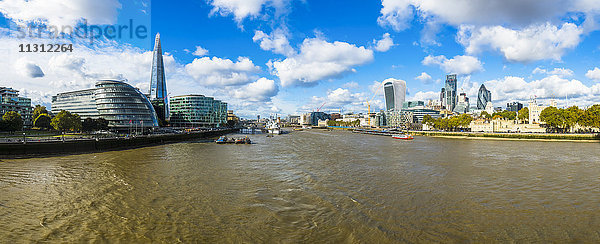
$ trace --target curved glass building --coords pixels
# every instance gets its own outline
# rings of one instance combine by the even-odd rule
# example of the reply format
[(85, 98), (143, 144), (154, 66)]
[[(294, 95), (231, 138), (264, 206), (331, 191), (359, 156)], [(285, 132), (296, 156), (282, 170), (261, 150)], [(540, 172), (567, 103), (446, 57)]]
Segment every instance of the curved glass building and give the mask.
[(402, 80), (390, 79), (384, 80), (384, 94), (386, 106), (386, 111), (393, 110), (400, 110), (402, 109), (406, 94), (406, 82)]
[(101, 80), (96, 83), (97, 88), (58, 94), (52, 98), (52, 113), (57, 114), (62, 110), (79, 114), (82, 119), (91, 118), (93, 119), (102, 118), (108, 121), (110, 129), (119, 130), (126, 130), (133, 127), (142, 128), (151, 128), (158, 127), (158, 121), (156, 113), (148, 98), (137, 89), (123, 81), (111, 80)]
[(482, 84), (479, 90), (478, 94), (477, 105), (477, 109), (480, 110), (485, 110), (487, 103), (492, 101), (491, 92), (488, 90), (486, 88), (484, 84)]
[(181, 96), (177, 96), (170, 98), (170, 124), (176, 127), (207, 127), (211, 128), (224, 126), (227, 122), (227, 103), (222, 102), (211, 97), (206, 97), (202, 95), (185, 95)]

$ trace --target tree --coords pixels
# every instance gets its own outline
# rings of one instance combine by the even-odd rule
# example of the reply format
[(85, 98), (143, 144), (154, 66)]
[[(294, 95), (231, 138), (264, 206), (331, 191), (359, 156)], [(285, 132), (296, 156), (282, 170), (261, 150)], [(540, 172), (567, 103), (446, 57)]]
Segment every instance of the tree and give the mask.
[(521, 121), (526, 122), (524, 121), (528, 121), (529, 117), (529, 109), (526, 107), (525, 107), (518, 111), (518, 115), (517, 118)]
[(103, 118), (100, 118), (96, 120), (96, 130), (108, 130), (109, 128), (109, 121)]
[(2, 117), (3, 122), (4, 126), (3, 126), (5, 130), (12, 132), (17, 131), (19, 131), (23, 129), (23, 122), (22, 118), (20, 114), (14, 111), (10, 111), (5, 113)]
[(55, 116), (51, 121), (51, 124), (53, 128), (62, 132), (67, 131), (78, 131), (82, 129), (82, 124), (80, 116), (77, 114), (71, 114), (70, 112), (62, 110), (62, 111)]
[(35, 127), (48, 130), (52, 128), (51, 123), (51, 119), (49, 115), (45, 113), (43, 113), (36, 117), (36, 118), (34, 121), (34, 127)]
[(592, 106), (585, 111), (583, 116), (581, 119), (581, 125), (590, 127), (599, 128), (600, 128), (600, 104), (597, 104)]
[(488, 119), (492, 119), (492, 114), (491, 116), (488, 112), (484, 111), (483, 111), (480, 116), (480, 117), (490, 120)]
[(86, 118), (82, 123), (82, 131), (87, 132), (91, 132), (96, 130), (97, 128), (97, 124), (96, 120), (95, 120), (91, 118)]
[(564, 120), (561, 115), (561, 111), (555, 107), (549, 107), (545, 109), (540, 113), (540, 121), (545, 122), (548, 127), (551, 131), (558, 131), (563, 128), (564, 128)]
[(32, 118), (37, 119), (39, 115), (44, 114), (48, 114), (48, 112), (45, 106), (40, 105), (36, 105), (33, 111), (33, 115)]
[(572, 127), (576, 125), (577, 124), (581, 124), (583, 121), (586, 112), (580, 109), (576, 106), (572, 106), (565, 110), (564, 109), (564, 113), (563, 117), (565, 117), (565, 125), (567, 129)]
[(432, 119), (434, 118), (430, 115), (428, 114), (423, 117), (423, 124), (425, 124), (431, 126), (435, 123), (435, 119)]

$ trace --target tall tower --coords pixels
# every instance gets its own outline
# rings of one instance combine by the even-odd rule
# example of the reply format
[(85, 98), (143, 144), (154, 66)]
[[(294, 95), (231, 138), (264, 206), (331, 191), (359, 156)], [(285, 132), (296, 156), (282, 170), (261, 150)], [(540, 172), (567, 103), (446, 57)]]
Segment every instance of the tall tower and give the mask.
[(384, 81), (384, 93), (386, 106), (386, 110), (400, 110), (402, 109), (406, 94), (406, 82), (402, 80), (398, 80), (390, 78)]
[(492, 101), (491, 92), (488, 90), (486, 88), (484, 84), (482, 84), (480, 88), (478, 93), (477, 108), (479, 110), (485, 110), (487, 103)]
[(165, 75), (163, 59), (162, 54), (162, 50), (159, 32), (156, 36), (154, 49), (153, 54), (152, 72), (150, 88), (150, 99), (155, 107), (156, 112), (159, 119), (164, 121), (168, 118), (167, 95), (167, 91)]
[(456, 73), (451, 75), (447, 75), (446, 78), (445, 87), (446, 97), (445, 95), (446, 101), (446, 109), (450, 111), (453, 111), (456, 105), (457, 101), (457, 77)]

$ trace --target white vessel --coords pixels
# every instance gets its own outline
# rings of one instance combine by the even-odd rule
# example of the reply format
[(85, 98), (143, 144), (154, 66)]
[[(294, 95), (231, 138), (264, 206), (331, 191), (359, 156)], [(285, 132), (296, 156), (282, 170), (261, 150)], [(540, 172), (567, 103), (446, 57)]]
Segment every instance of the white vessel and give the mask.
[(267, 131), (271, 134), (275, 134), (277, 135), (281, 134), (281, 129), (279, 123), (275, 120), (269, 120), (269, 121), (266, 126)]

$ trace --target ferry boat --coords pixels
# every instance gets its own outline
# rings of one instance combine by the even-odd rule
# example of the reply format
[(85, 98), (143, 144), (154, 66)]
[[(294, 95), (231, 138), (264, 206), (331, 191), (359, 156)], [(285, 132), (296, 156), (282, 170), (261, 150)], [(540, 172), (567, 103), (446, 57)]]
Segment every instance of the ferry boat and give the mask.
[(266, 128), (268, 132), (268, 133), (277, 135), (281, 134), (281, 130), (280, 126), (276, 120), (270, 120), (267, 125)]
[(412, 140), (415, 138), (411, 135), (407, 134), (395, 134), (397, 135), (393, 135), (392, 138), (400, 140)]

